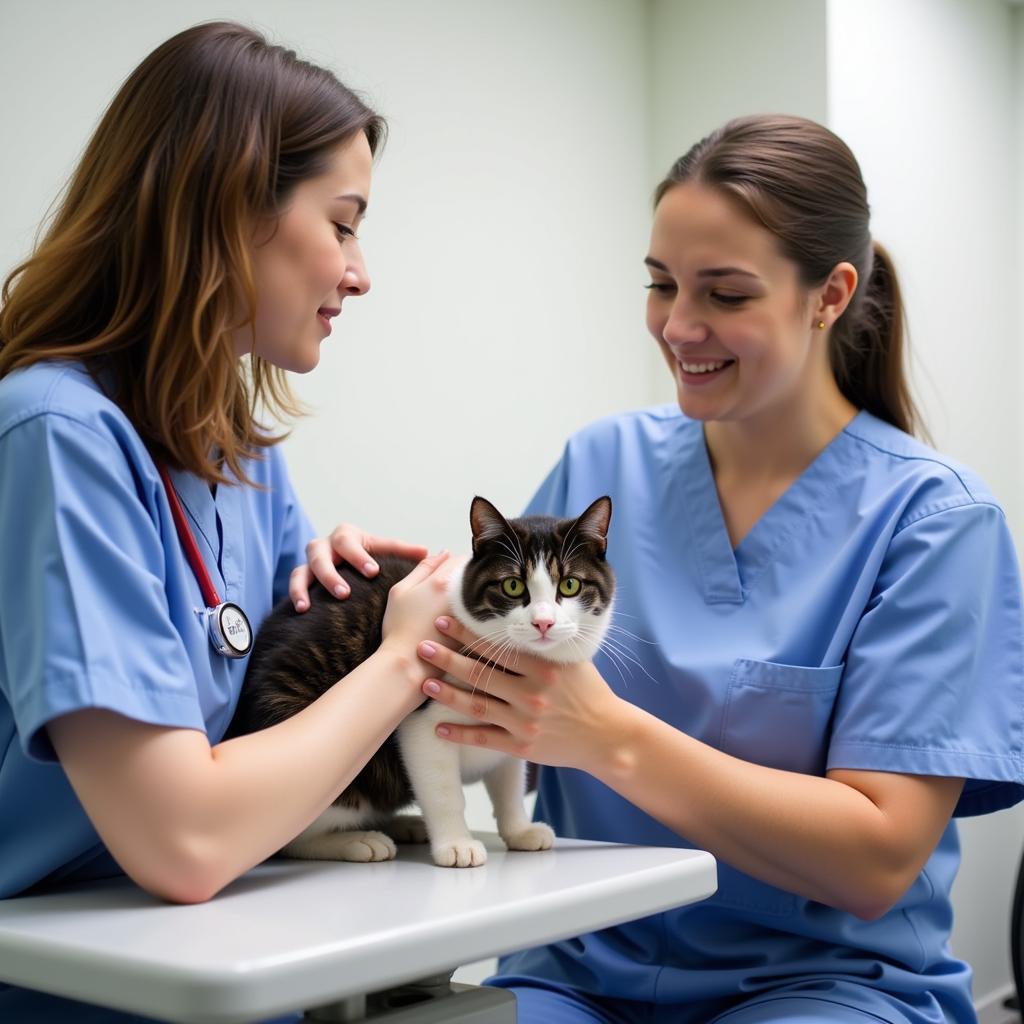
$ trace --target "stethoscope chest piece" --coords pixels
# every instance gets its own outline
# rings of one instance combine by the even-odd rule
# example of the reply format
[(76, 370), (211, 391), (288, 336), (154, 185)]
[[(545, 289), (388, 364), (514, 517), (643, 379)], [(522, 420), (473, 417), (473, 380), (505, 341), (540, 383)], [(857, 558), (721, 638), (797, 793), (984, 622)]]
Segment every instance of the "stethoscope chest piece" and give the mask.
[(206, 609), (210, 642), (219, 653), (231, 658), (242, 658), (249, 654), (253, 641), (252, 630), (248, 619), (241, 607), (231, 602), (223, 602), (215, 607)]
[(176, 529), (187, 559), (201, 591), (206, 606), (200, 613), (206, 617), (208, 636), (211, 644), (218, 653), (231, 658), (242, 658), (250, 653), (253, 642), (253, 633), (249, 620), (240, 606), (235, 603), (221, 600), (205, 566), (178, 496), (166, 466), (156, 463), (167, 497)]

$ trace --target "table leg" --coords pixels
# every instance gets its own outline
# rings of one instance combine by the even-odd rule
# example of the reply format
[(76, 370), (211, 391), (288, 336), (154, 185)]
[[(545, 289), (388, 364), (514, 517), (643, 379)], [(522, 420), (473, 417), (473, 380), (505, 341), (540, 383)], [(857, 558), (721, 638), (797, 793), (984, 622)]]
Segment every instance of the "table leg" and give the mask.
[(306, 1011), (304, 1019), (311, 1022), (365, 1022), (369, 1024), (517, 1024), (515, 996), (506, 990), (451, 982), (451, 973), (446, 973), (369, 995), (352, 997)]

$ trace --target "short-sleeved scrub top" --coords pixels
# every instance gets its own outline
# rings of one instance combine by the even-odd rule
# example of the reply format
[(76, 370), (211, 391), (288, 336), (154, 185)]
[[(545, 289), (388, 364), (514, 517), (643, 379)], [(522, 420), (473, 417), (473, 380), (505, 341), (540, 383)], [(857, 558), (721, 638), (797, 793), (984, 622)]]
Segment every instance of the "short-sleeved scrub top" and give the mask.
[[(618, 695), (699, 740), (749, 762), (814, 776), (839, 768), (966, 778), (955, 815), (976, 815), (1009, 806), (1022, 799), (1022, 609), (1018, 562), (1002, 511), (979, 478), (866, 412), (858, 413), (734, 549), (726, 532), (701, 425), (671, 406), (606, 419), (574, 436), (527, 511), (575, 516), (602, 493), (614, 499), (608, 553), (618, 583), (612, 647), (596, 659), (603, 676)], [(550, 984), (602, 998), (676, 1006), (679, 1012), (650, 1020), (705, 1021), (742, 999), (808, 987), (826, 1000), (854, 1002), (882, 1020), (972, 1021), (969, 968), (949, 953), (950, 889), (959, 861), (957, 830), (952, 822), (914, 884), (895, 907), (878, 920), (866, 920), (765, 884), (720, 861), (718, 893), (705, 902), (504, 958), (498, 985)], [(568, 769), (540, 769), (537, 814), (565, 837), (686, 847), (686, 841), (587, 774)], [(685, 800), (689, 779), (679, 778), (679, 799)]]
[[(80, 365), (53, 362), (13, 372), (0, 381), (0, 574), (5, 593), (0, 605), (0, 899), (38, 885), (121, 873), (95, 832), (56, 760), (44, 727), (55, 717), (82, 708), (105, 708), (142, 722), (204, 731), (214, 744), (223, 736), (233, 713), (248, 660), (218, 655), (209, 643), (200, 589), (183, 551), (156, 465), (127, 418)], [(263, 458), (246, 462), (245, 471), (261, 487), (219, 486), (215, 495), (201, 478), (174, 470), (170, 473), (207, 569), (221, 598), (241, 605), (256, 629), (275, 601), (286, 594), (290, 570), (305, 561), (304, 546), (315, 534), (293, 493), (281, 453), (272, 447)], [(4, 986), (0, 986), (0, 1019), (5, 1017)]]

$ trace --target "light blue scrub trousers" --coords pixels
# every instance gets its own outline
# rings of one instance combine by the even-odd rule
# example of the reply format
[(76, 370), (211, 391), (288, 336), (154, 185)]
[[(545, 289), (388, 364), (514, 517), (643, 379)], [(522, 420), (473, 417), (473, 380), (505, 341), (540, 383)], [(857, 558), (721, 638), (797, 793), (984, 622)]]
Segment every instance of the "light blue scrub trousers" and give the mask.
[(872, 1021), (890, 1024), (919, 1024), (923, 1019), (945, 1024), (933, 1005), (916, 1007), (912, 1018), (901, 1006), (879, 991), (841, 981), (806, 982), (755, 995), (741, 1001), (725, 1000), (714, 1003), (662, 1004), (599, 997), (552, 983), (512, 976), (487, 981), (515, 993), (518, 1007), (518, 1024), (720, 1024), (813, 1024), (827, 1021), (831, 1024), (867, 1024)]

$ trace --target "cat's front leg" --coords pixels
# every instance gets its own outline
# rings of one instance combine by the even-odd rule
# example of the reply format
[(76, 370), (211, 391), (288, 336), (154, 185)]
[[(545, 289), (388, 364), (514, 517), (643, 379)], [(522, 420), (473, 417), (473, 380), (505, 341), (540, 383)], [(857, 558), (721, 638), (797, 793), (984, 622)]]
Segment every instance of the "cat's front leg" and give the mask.
[(487, 857), (483, 844), (473, 838), (465, 822), (465, 800), (459, 764), (459, 748), (438, 738), (433, 732), (437, 718), (430, 715), (433, 706), (410, 715), (398, 727), (397, 736), (402, 757), (417, 802), (422, 812), (435, 865), (449, 867), (471, 867), (485, 864)]
[(525, 784), (525, 763), (518, 758), (505, 757), (484, 776), (484, 782), (491, 800), (499, 833), (508, 848), (512, 850), (535, 851), (550, 849), (553, 845), (555, 836), (553, 830), (546, 823), (530, 821), (524, 808)]

